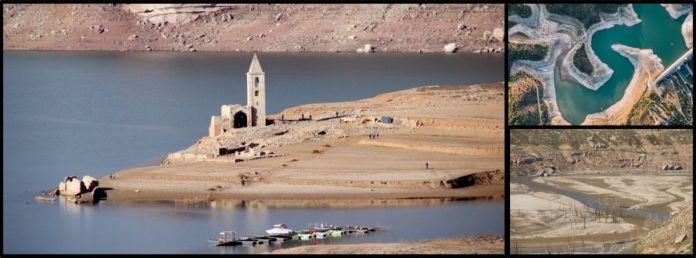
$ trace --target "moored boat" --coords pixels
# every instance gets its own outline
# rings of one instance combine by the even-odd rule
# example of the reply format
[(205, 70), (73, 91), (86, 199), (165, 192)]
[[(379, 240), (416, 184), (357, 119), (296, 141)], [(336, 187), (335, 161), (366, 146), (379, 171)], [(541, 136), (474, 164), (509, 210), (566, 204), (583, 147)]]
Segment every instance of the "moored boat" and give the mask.
[(343, 231), (339, 230), (338, 230), (333, 229), (328, 231), (331, 237), (341, 237), (343, 235)]
[(295, 232), (291, 229), (288, 229), (286, 225), (284, 224), (275, 224), (272, 229), (270, 229), (266, 230), (266, 233), (272, 236), (279, 235), (285, 235), (294, 233)]

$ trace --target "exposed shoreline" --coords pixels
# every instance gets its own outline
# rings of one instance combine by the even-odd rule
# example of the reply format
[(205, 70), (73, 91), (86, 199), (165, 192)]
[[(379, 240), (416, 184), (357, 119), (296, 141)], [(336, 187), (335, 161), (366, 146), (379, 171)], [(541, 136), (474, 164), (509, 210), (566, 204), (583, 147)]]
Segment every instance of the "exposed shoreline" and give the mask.
[[(268, 206), (278, 205), (355, 207), (389, 205), (429, 205), (461, 200), (488, 200), (501, 201), (504, 197), (502, 122), (502, 83), (486, 85), (429, 86), (382, 94), (372, 98), (353, 101), (304, 105), (284, 110), (281, 114), (287, 119), (310, 113), (320, 119), (326, 114), (342, 113), (341, 119), (322, 119), (305, 122), (285, 122), (262, 128), (244, 128), (212, 138), (206, 135), (188, 148), (168, 157), (161, 165), (126, 169), (100, 179), (100, 187), (106, 189), (106, 202), (164, 202), (190, 206), (227, 207), (243, 205), (255, 202)], [(264, 152), (275, 154), (243, 160), (247, 156), (231, 157), (208, 155), (220, 146), (237, 146), (239, 141), (255, 142), (254, 153)], [(382, 114), (388, 114), (398, 120), (400, 124), (385, 124), (371, 121)], [(372, 131), (380, 132), (380, 139), (367, 140), (367, 134)], [(423, 164), (427, 161), (431, 167), (426, 170)], [(277, 118), (280, 114), (269, 116)]]
[(455, 43), (458, 49), (457, 53), (490, 53), (503, 51), (502, 32), (493, 39), (493, 31), (501, 31), (504, 24), (503, 4), (373, 4), (369, 5), (347, 4), (101, 4), (79, 5), (68, 4), (46, 5), (6, 4), (3, 11), (3, 50), (44, 50), (77, 51), (90, 50), (188, 52), (192, 51), (217, 52), (354, 52), (369, 43), (376, 52), (399, 53), (442, 53), (446, 44)]
[[(597, 90), (609, 80), (614, 72), (597, 57), (591, 45), (592, 36), (595, 32), (621, 25), (632, 26), (641, 22), (633, 8), (632, 3), (627, 6), (619, 9), (617, 13), (608, 16), (602, 16), (602, 22), (593, 25), (585, 32), (583, 25), (576, 20), (562, 15), (550, 14), (540, 5), (528, 5), (531, 9), (532, 15), (524, 20), (515, 14), (509, 18), (518, 23), (509, 30), (513, 42), (532, 44), (544, 43), (549, 46), (547, 56), (541, 61), (517, 60), (512, 64), (510, 74), (520, 71), (524, 71), (540, 79), (544, 87), (544, 100), (548, 107), (548, 117), (551, 125), (568, 125), (559, 109), (555, 93), (554, 73), (558, 70), (564, 78), (573, 81), (591, 90)], [(657, 76), (662, 68), (646, 63), (653, 62), (661, 63), (661, 59), (655, 55), (646, 53), (638, 56), (639, 49), (630, 54), (625, 48), (611, 46), (614, 50), (630, 60), (634, 66), (635, 71), (630, 83), (621, 99), (603, 111), (587, 115), (581, 125), (607, 125), (626, 124), (630, 113), (634, 106), (643, 97), (645, 89), (641, 83), (647, 83), (651, 77)], [(573, 58), (578, 48), (584, 45), (593, 70), (592, 75), (582, 74), (573, 63)], [(682, 27), (682, 34), (687, 45), (691, 42), (690, 33), (687, 28), (692, 12), (691, 8), (675, 10), (676, 7), (663, 5), (674, 19), (688, 15)], [(514, 33), (521, 33), (525, 37), (515, 37)], [(563, 55), (563, 59), (557, 61), (558, 55)]]
[[(576, 43), (566, 55), (563, 61), (561, 70), (565, 68), (570, 76), (580, 84), (592, 90), (597, 90), (609, 80), (613, 74), (613, 70), (608, 65), (601, 61), (594, 51), (591, 44), (593, 35), (599, 31), (613, 28), (614, 26), (621, 25), (632, 26), (641, 22), (637, 15), (633, 9), (631, 3), (624, 9), (620, 9), (608, 19), (593, 25), (579, 37), (583, 38), (582, 44)], [(585, 45), (586, 53), (590, 62), (593, 67), (593, 72), (590, 76), (578, 70), (573, 63), (573, 59), (577, 50), (581, 45)], [(582, 29), (582, 24), (578, 24), (580, 25)]]
[(640, 99), (648, 87), (648, 83), (652, 80), (652, 76), (658, 76), (664, 69), (661, 59), (648, 49), (642, 50), (635, 48), (628, 47), (623, 45), (616, 44), (611, 47), (631, 62), (634, 67), (634, 71), (633, 76), (621, 99), (605, 110), (595, 113), (587, 115), (581, 125), (625, 124), (628, 120), (628, 116), (635, 105)]
[[(546, 21), (548, 14), (545, 8), (541, 8), (537, 5), (526, 5), (531, 8), (532, 14), (527, 19), (522, 19), (517, 16), (512, 16), (517, 19), (516, 22), (520, 23), (509, 30), (509, 34), (519, 33), (529, 38), (521, 41), (521, 43), (536, 44), (545, 44), (549, 46), (548, 51), (544, 59), (539, 61), (521, 60), (517, 60), (511, 65), (510, 74), (513, 74), (518, 71), (524, 71), (531, 75), (539, 78), (542, 84), (544, 93), (543, 100), (548, 107), (548, 111), (550, 124), (557, 125), (571, 125), (563, 117), (558, 105), (555, 93), (554, 74), (555, 65), (558, 57), (563, 48), (570, 40), (568, 35), (564, 34), (548, 35), (549, 37), (540, 36), (540, 31), (552, 30), (555, 26)], [(528, 26), (520, 26), (519, 24), (524, 24)]]
[(302, 246), (272, 251), (270, 254), (504, 254), (504, 238), (501, 236), (479, 236), (477, 237), (463, 237), (412, 242), (384, 243), (344, 244)]
[[(634, 242), (640, 236), (660, 226), (660, 222), (651, 220), (647, 215), (641, 215), (628, 212), (610, 216), (611, 212), (600, 208), (598, 214), (596, 210), (581, 203), (573, 197), (533, 188), (524, 184), (511, 183), (511, 202), (512, 226), (511, 231), (512, 249), (518, 248), (516, 253), (540, 253), (545, 252), (578, 253), (617, 252), (626, 243)], [(592, 196), (597, 202), (614, 207), (621, 207), (627, 210), (642, 209), (646, 211), (658, 211), (668, 214), (675, 214), (690, 206), (693, 186), (683, 187), (684, 179), (692, 180), (691, 176), (664, 177), (658, 174), (648, 175), (566, 175), (547, 177), (535, 177), (531, 181), (567, 191), (572, 191)], [(628, 192), (637, 194), (627, 196)], [(669, 237), (667, 241), (673, 241)]]

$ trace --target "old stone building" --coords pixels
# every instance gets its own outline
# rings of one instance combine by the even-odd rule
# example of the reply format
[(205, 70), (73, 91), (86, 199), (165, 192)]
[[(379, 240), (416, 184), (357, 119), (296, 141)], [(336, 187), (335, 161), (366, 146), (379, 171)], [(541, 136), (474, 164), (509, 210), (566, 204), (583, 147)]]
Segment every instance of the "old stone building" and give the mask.
[(247, 76), (247, 105), (243, 106), (236, 104), (230, 104), (221, 106), (221, 116), (212, 116), (209, 131), (209, 137), (215, 137), (234, 129), (248, 127), (262, 127), (266, 126), (265, 89), (265, 74), (262, 69), (256, 54), (254, 54)]

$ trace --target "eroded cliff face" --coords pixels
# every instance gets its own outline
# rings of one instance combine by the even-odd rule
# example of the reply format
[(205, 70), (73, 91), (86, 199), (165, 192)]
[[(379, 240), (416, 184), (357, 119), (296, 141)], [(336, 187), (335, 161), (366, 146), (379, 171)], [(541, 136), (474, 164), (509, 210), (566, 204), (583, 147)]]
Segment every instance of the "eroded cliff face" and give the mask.
[(560, 173), (579, 171), (636, 171), (654, 172), (658, 171), (671, 172), (690, 172), (693, 168), (693, 160), (692, 145), (693, 139), (692, 130), (610, 130), (511, 130), (510, 137), (511, 144), (510, 165), (512, 176), (535, 174), (543, 168), (552, 166)]
[(3, 6), (3, 50), (69, 50), (198, 51), (266, 51), (275, 52), (330, 51), (353, 52), (367, 44), (371, 44), (377, 52), (442, 52), (445, 45), (455, 43), (460, 52), (503, 52), (502, 31), (504, 15), (504, 5), (472, 4), (309, 4), (305, 5), (283, 4), (60, 4), (46, 5), (8, 4)]

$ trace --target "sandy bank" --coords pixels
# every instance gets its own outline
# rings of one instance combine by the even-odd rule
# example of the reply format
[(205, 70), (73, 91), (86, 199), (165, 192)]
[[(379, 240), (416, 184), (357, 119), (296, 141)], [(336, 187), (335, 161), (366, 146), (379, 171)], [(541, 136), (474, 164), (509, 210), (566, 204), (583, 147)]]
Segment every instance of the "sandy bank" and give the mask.
[(304, 246), (278, 250), (271, 252), (271, 254), (500, 254), (504, 253), (504, 238), (501, 236), (484, 236), (480, 237), (468, 237), (448, 239), (442, 239), (427, 241), (411, 242), (389, 243), (346, 244), (338, 245), (322, 245)]
[[(279, 200), (296, 200), (298, 204), (308, 200), (342, 200), (348, 203), (352, 200), (388, 200), (393, 204), (395, 199), (438, 199), (425, 202), (462, 199), (499, 199), (504, 195), (502, 117), (502, 86), (498, 84), (485, 85), (457, 85), (425, 87), (384, 94), (368, 99), (348, 102), (305, 105), (284, 110), (281, 114), (288, 120), (308, 113), (319, 119), (309, 121), (280, 123), (262, 128), (246, 128), (225, 133), (215, 137), (204, 136), (187, 149), (179, 151), (181, 157), (202, 155), (209, 157), (199, 161), (168, 157), (161, 165), (123, 170), (114, 174), (117, 179), (101, 178), (101, 186), (110, 188), (106, 201), (162, 201), (211, 205), (214, 200), (230, 200), (231, 205), (239, 201), (263, 200), (268, 203), (275, 203)], [(249, 158), (212, 155), (219, 148), (236, 148), (242, 141), (257, 153), (262, 151), (271, 155)], [(383, 115), (393, 116), (399, 123), (385, 124), (373, 120)], [(371, 139), (366, 135), (379, 131), (379, 139)], [(340, 119), (331, 118), (338, 112)]]
[(687, 17), (682, 25), (682, 34), (684, 38), (687, 48), (693, 48), (693, 14), (691, 11)]
[[(558, 15), (559, 19), (562, 23), (573, 24), (581, 31), (573, 46), (562, 61), (562, 69), (566, 70), (571, 77), (582, 85), (593, 90), (597, 90), (609, 80), (613, 74), (613, 70), (600, 60), (594, 51), (591, 45), (592, 41), (592, 37), (597, 31), (608, 29), (618, 25), (632, 26), (641, 22), (634, 10), (631, 3), (624, 8), (619, 8), (619, 12), (602, 17), (602, 22), (593, 25), (585, 32), (582, 24), (573, 19)], [(587, 56), (593, 68), (592, 74), (587, 74), (582, 72), (573, 64), (573, 59), (579, 48), (584, 45)]]
[[(642, 235), (659, 226), (658, 222), (633, 214), (605, 208), (596, 209), (585, 205), (570, 197), (548, 192), (541, 192), (522, 184), (513, 183), (510, 188), (511, 236), (513, 253), (543, 253), (547, 251), (565, 253), (602, 253), (618, 251), (616, 243), (635, 241)], [(558, 188), (582, 193), (592, 197), (601, 204), (622, 209), (641, 209), (678, 214), (684, 207), (692, 204), (693, 185), (692, 176), (638, 175), (594, 175), (590, 176), (564, 176), (536, 177), (533, 181)]]
[[(516, 193), (511, 192), (511, 239), (554, 238), (574, 236), (589, 236), (601, 234), (611, 234), (627, 232), (634, 229), (635, 225), (623, 221), (613, 222), (606, 218), (597, 216), (592, 213), (590, 208), (575, 200), (566, 196), (551, 193), (529, 190)], [(519, 189), (519, 186), (514, 186)]]
[(634, 73), (632, 78), (621, 99), (605, 110), (600, 112), (588, 115), (581, 125), (613, 125), (626, 124), (629, 115), (634, 106), (640, 99), (643, 95), (652, 79), (660, 74), (665, 69), (662, 64), (662, 60), (649, 49), (639, 49), (617, 44), (611, 47), (620, 54), (628, 59), (634, 65)]

